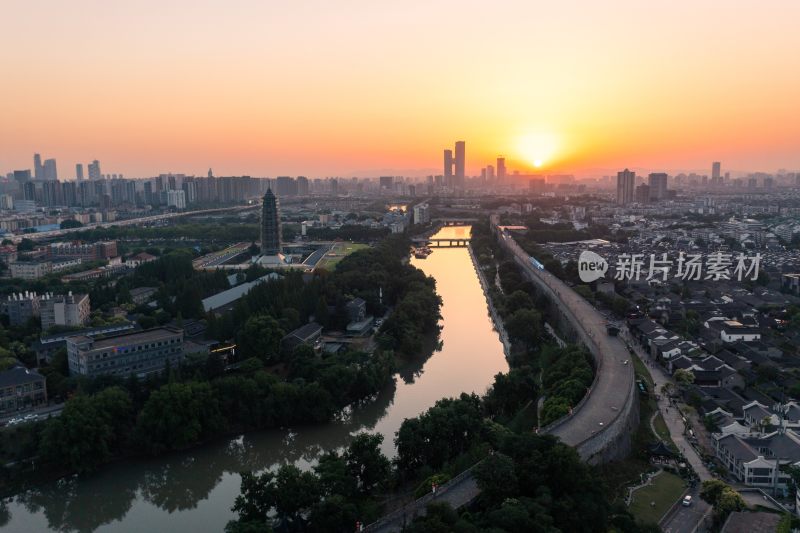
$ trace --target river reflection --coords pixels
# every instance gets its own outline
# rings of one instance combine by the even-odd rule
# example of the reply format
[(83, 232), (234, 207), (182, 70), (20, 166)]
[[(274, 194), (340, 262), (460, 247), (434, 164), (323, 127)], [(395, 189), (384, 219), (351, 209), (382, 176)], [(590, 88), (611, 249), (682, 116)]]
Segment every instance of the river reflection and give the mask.
[[(153, 459), (138, 459), (107, 466), (95, 475), (65, 479), (18, 495), (0, 511), (0, 521), (5, 517), (4, 531), (99, 531), (122, 532), (159, 531), (221, 531), (234, 514), (229, 510), (239, 490), (239, 471), (269, 469), (289, 462), (307, 468), (325, 451), (346, 446), (354, 433), (373, 430), (384, 435), (383, 453), (394, 457), (394, 434), (404, 419), (415, 416), (429, 407), (440, 398), (466, 392), (484, 392), (496, 373), (507, 370), (501, 344), (488, 316), (485, 301), (466, 248), (436, 249), (427, 259), (411, 261), (437, 280), (437, 289), (443, 300), (440, 344), (429, 358), (420, 360), (401, 369), (392, 385), (339, 420), (323, 425), (257, 432), (211, 444), (186, 452)], [(442, 229), (440, 237), (468, 237), (469, 228), (450, 228)]]

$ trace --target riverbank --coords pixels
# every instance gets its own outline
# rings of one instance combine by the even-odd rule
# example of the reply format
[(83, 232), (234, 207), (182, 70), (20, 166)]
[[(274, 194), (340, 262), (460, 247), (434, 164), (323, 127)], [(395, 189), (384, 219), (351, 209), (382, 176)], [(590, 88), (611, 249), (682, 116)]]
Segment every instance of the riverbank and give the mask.
[[(235, 517), (231, 508), (240, 491), (242, 471), (263, 472), (290, 463), (305, 471), (310, 469), (324, 452), (346, 448), (359, 432), (379, 433), (385, 437), (380, 449), (389, 459), (396, 455), (394, 436), (404, 420), (418, 416), (444, 397), (457, 397), (462, 392), (484, 393), (496, 374), (509, 369), (491, 320), (483, 309), (485, 300), (465, 248), (439, 249), (427, 259), (409, 261), (436, 281), (436, 291), (442, 298), (439, 343), (426, 340), (425, 348), (434, 348), (399, 368), (391, 384), (367, 402), (356, 406), (343, 417), (329, 423), (253, 431), (213, 441), (201, 446), (156, 457), (143, 457), (107, 464), (98, 472), (85, 476), (75, 476), (38, 486), (6, 501), (11, 518), (3, 530), (12, 532), (43, 531), (92, 531), (99, 528), (110, 533), (125, 533), (142, 530), (183, 532), (223, 530), (227, 522)], [(101, 494), (105, 505), (92, 504)]]
[(488, 311), (495, 329), (498, 333), (503, 347), (505, 356), (507, 360), (510, 358), (511, 350), (511, 342), (502, 319), (497, 310), (491, 297), (489, 284), (481, 267), (476, 257), (473, 249), (471, 243), (467, 247), (473, 267), (476, 273), (487, 304)]

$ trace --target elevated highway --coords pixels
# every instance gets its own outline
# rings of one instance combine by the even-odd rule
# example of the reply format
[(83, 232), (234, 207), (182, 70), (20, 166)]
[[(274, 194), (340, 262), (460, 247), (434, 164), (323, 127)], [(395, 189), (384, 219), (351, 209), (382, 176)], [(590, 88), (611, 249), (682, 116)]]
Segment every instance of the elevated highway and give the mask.
[(617, 337), (608, 335), (604, 316), (562, 281), (550, 273), (534, 266), (528, 255), (514, 240), (510, 235), (496, 229), (496, 217), (491, 217), (500, 245), (509, 252), (528, 278), (547, 295), (562, 317), (569, 325), (576, 339), (586, 346), (592, 355), (595, 366), (595, 378), (589, 390), (581, 402), (573, 408), (572, 413), (540, 430), (558, 437), (564, 442), (576, 448), (583, 460), (595, 464), (625, 457), (630, 452), (630, 438), (638, 423), (638, 398), (635, 388), (634, 369), (626, 345)]

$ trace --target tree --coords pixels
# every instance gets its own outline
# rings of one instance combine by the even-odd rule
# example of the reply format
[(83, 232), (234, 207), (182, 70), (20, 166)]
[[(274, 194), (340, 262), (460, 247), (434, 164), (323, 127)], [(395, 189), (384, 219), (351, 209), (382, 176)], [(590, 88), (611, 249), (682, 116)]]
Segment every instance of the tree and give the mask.
[(505, 303), (506, 311), (513, 312), (520, 309), (533, 309), (533, 302), (529, 294), (521, 290), (517, 290), (508, 296)]
[(495, 453), (487, 458), (475, 468), (474, 474), (483, 497), (491, 504), (499, 504), (507, 498), (512, 497), (518, 493), (517, 478), (513, 459), (505, 455), (499, 453)]
[(689, 370), (683, 369), (677, 369), (673, 375), (673, 377), (678, 386), (682, 388), (686, 388), (694, 382), (695, 377), (693, 372)]
[(348, 474), (357, 481), (359, 490), (363, 493), (369, 493), (386, 481), (390, 472), (390, 462), (380, 450), (380, 446), (383, 441), (383, 436), (379, 434), (360, 433), (353, 440), (344, 454)]
[(22, 238), (17, 247), (18, 252), (28, 251), (32, 251), (35, 247), (35, 242), (32, 240), (27, 238)]
[(127, 439), (127, 429), (132, 413), (132, 404), (128, 393), (119, 387), (110, 387), (92, 396), (81, 394), (67, 401), (61, 415), (48, 421), (43, 433), (40, 445), (40, 454), (45, 461), (82, 472), (93, 470), (100, 464), (111, 458), (118, 448)]
[(60, 229), (66, 229), (77, 228), (84, 227), (82, 223), (74, 219), (69, 219), (67, 220), (63, 220), (60, 224)]
[(318, 478), (312, 472), (304, 472), (293, 465), (283, 465), (277, 473), (267, 472), (258, 476), (248, 472), (242, 473), (241, 493), (236, 499), (232, 510), (238, 513), (240, 523), (264, 524), (269, 522), (270, 514), (274, 512), (278, 520), (288, 520), (297, 521), (319, 501), (322, 495), (322, 487)]
[(511, 314), (505, 321), (505, 326), (508, 333), (511, 337), (529, 346), (534, 346), (541, 339), (542, 333), (541, 315), (536, 311), (529, 309), (519, 309)]
[(257, 357), (266, 362), (274, 362), (278, 357), (281, 338), (284, 336), (284, 331), (280, 327), (277, 321), (272, 316), (265, 314), (260, 314), (251, 317), (245, 322), (244, 327), (240, 330), (238, 338), (238, 344), (243, 355), (247, 357)]
[(188, 383), (168, 383), (152, 393), (144, 405), (138, 417), (136, 430), (140, 441), (145, 449), (155, 454), (168, 450), (182, 449), (215, 434), (225, 426), (220, 412), (219, 403), (214, 391), (209, 383), (190, 382)]

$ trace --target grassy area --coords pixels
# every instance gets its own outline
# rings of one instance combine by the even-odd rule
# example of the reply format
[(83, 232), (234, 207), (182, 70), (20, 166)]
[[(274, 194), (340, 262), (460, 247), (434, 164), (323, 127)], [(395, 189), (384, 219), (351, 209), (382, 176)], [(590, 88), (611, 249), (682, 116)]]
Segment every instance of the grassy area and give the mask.
[(316, 266), (318, 268), (332, 271), (343, 258), (359, 250), (370, 247), (366, 244), (344, 242), (339, 243), (335, 243), (330, 251), (320, 260)]
[[(612, 501), (622, 501), (627, 493), (627, 487), (640, 482), (642, 474), (653, 470), (653, 466), (648, 462), (648, 448), (657, 438), (650, 429), (650, 420), (656, 408), (655, 401), (650, 394), (646, 397), (639, 395), (639, 407), (640, 418), (638, 428), (632, 436), (631, 454), (623, 460), (598, 466), (608, 491), (608, 498)], [(636, 378), (645, 380), (649, 387), (652, 387), (652, 382), (645, 366), (636, 355), (632, 355)]]
[(635, 491), (629, 509), (639, 522), (657, 524), (660, 519), (666, 512), (681, 496), (685, 488), (685, 483), (679, 476), (666, 472), (661, 472), (652, 480), (651, 484)]
[(660, 439), (665, 442), (671, 443), (671, 439), (669, 431), (663, 418), (660, 413), (655, 416), (653, 423), (657, 434)]

